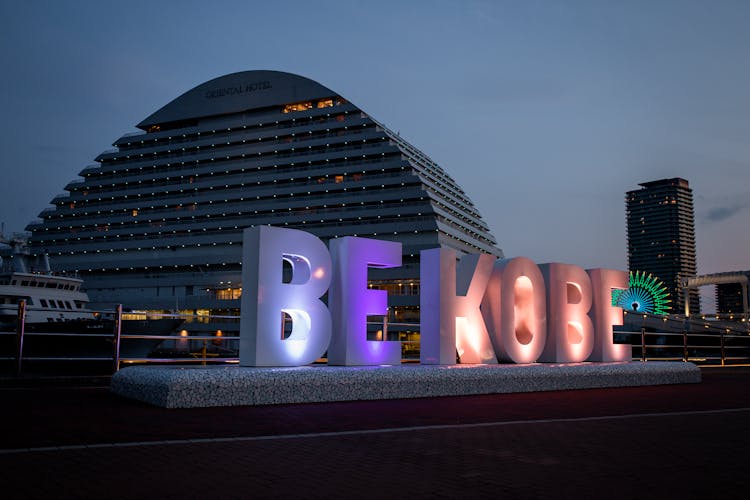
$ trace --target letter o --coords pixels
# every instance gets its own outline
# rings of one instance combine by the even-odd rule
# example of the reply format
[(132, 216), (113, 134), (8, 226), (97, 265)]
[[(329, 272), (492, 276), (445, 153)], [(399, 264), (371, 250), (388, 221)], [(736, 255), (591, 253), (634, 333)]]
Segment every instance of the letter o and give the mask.
[(525, 256), (500, 260), (495, 263), (482, 304), (483, 315), (499, 361), (503, 362), (528, 363), (536, 362), (544, 348), (546, 340), (546, 303), (544, 279), (537, 265)]

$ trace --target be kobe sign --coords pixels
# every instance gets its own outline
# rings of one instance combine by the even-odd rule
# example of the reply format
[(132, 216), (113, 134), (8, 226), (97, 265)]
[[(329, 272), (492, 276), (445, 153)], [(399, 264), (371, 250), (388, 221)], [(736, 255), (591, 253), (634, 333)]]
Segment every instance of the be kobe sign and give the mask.
[[(420, 252), (420, 360), (422, 364), (455, 365), (457, 352), (461, 363), (538, 362), (631, 361), (632, 346), (613, 343), (613, 325), (622, 325), (622, 310), (611, 303), (612, 288), (628, 288), (627, 272), (607, 269), (583, 269), (573, 265), (554, 263), (538, 265), (526, 258), (499, 259), (487, 254), (465, 255), (458, 261), (454, 250), (438, 248)], [(387, 314), (387, 292), (367, 288), (367, 267), (388, 268), (401, 266), (401, 243), (356, 237), (332, 238), (329, 249), (315, 235), (297, 230), (263, 226), (243, 230), (243, 290), (241, 306), (240, 365), (245, 366), (297, 366), (309, 364), (326, 354), (330, 365), (400, 364), (401, 352), (399, 341), (367, 341), (367, 316)], [(282, 334), (284, 313), (292, 319), (291, 335)], [(291, 266), (291, 278), (283, 279), (283, 261)], [(328, 292), (327, 305), (320, 299)]]

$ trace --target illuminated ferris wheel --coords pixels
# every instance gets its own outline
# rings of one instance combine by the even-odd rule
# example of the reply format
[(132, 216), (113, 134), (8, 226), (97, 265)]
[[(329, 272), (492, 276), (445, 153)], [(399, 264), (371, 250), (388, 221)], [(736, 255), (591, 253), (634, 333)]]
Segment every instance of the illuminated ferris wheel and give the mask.
[(641, 273), (639, 270), (634, 273), (631, 271), (629, 275), (629, 289), (617, 289), (613, 290), (612, 299), (612, 304), (622, 308), (624, 311), (659, 315), (665, 315), (669, 314), (670, 304), (669, 294), (665, 284), (651, 274)]

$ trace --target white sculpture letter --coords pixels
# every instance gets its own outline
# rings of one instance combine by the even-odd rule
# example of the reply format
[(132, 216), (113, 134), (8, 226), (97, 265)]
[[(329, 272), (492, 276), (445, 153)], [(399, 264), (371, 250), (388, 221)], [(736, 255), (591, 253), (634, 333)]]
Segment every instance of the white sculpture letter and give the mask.
[[(240, 366), (297, 366), (311, 363), (323, 355), (328, 347), (331, 336), (331, 319), (328, 309), (319, 299), (326, 291), (331, 279), (331, 258), (324, 244), (316, 236), (303, 231), (265, 226), (245, 229), (243, 233), (243, 293), (241, 299), (240, 350)], [(288, 338), (284, 338), (284, 312), (292, 319), (292, 330)], [(291, 280), (284, 283), (283, 268), (284, 260), (291, 265)]]

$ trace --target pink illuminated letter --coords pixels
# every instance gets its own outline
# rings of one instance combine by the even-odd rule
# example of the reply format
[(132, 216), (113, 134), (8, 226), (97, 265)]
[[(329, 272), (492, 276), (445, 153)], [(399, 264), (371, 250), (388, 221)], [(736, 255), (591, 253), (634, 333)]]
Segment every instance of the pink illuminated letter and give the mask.
[(330, 249), (334, 264), (334, 275), (329, 294), (329, 306), (331, 310), (334, 332), (328, 352), (328, 363), (335, 365), (355, 365), (400, 364), (401, 356), (400, 341), (367, 341), (367, 315), (387, 315), (387, 292), (380, 290), (368, 290), (367, 285), (367, 266), (385, 268), (401, 266), (401, 243), (354, 237), (345, 237), (330, 240)]
[(612, 289), (627, 289), (629, 285), (628, 272), (609, 269), (591, 269), (587, 271), (591, 279), (594, 294), (593, 301), (592, 318), (596, 334), (594, 348), (590, 360), (606, 362), (615, 361), (632, 361), (632, 346), (628, 344), (615, 344), (612, 325), (623, 325), (623, 312), (621, 308), (612, 305)]
[(482, 311), (499, 361), (512, 361), (518, 363), (533, 363), (539, 358), (545, 346), (546, 330), (545, 289), (543, 277), (537, 265), (525, 256), (511, 259), (498, 260), (495, 264), (482, 304)]
[(591, 353), (594, 345), (594, 327), (588, 314), (592, 304), (591, 282), (587, 273), (578, 266), (556, 263), (540, 265), (547, 290), (547, 322), (548, 326), (546, 344), (539, 361), (564, 363), (585, 361)]
[[(325, 246), (315, 235), (302, 231), (265, 226), (244, 229), (243, 236), (243, 292), (241, 300), (240, 347), (240, 366), (296, 366), (312, 363), (324, 354), (331, 337), (331, 318), (327, 308), (319, 299), (326, 291), (331, 279), (331, 258)], [(286, 339), (283, 329), (283, 313), (292, 318), (292, 333)], [(283, 277), (283, 261), (289, 262), (292, 271), (291, 280), (285, 284)]]
[(421, 296), (420, 311), (420, 348), (421, 364), (455, 364), (456, 351), (461, 363), (470, 364), (487, 364), (498, 363), (480, 309), (481, 301), (491, 274), (495, 257), (487, 254), (464, 255), (456, 265), (456, 252), (450, 249), (434, 249), (421, 252), (420, 265)]

